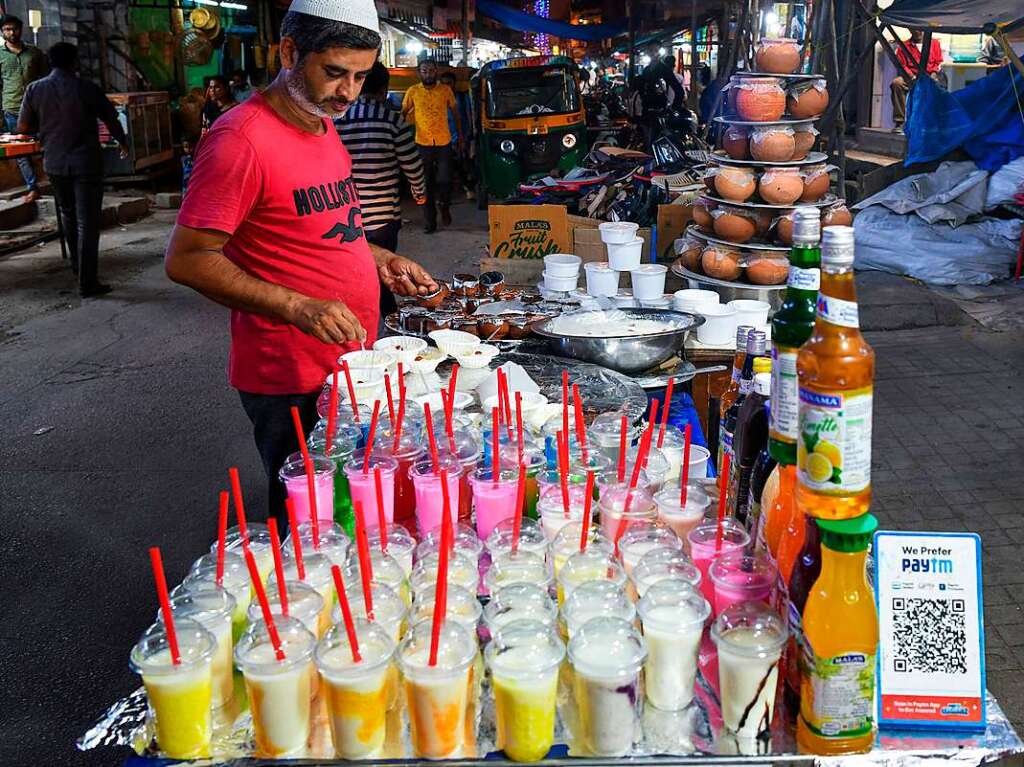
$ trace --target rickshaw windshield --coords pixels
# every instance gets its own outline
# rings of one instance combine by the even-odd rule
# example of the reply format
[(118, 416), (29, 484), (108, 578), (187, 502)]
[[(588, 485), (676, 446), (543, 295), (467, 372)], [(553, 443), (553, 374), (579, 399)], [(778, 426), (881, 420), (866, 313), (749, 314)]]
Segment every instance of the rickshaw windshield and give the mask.
[(561, 114), (579, 111), (578, 93), (574, 79), (569, 71), (563, 68), (527, 68), (523, 69), (504, 69), (493, 72), (486, 82), (487, 112), (489, 118), (506, 118), (544, 114)]

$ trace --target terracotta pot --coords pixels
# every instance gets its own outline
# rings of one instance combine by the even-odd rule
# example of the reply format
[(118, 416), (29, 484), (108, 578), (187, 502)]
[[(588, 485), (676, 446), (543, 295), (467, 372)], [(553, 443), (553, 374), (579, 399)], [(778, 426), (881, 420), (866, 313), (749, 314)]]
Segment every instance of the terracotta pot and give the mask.
[(785, 92), (776, 78), (748, 78), (742, 78), (740, 83), (736, 88), (736, 107), (737, 113), (743, 120), (755, 122), (767, 122), (779, 120), (785, 111), (786, 103)]
[(803, 176), (803, 191), (800, 196), (800, 200), (806, 202), (814, 202), (819, 200), (827, 194), (830, 186), (830, 178), (828, 170), (823, 166), (813, 166), (805, 169)]
[(805, 158), (814, 146), (818, 133), (813, 127), (803, 130), (794, 130), (794, 150), (792, 160), (801, 160)]
[(750, 260), (746, 267), (746, 276), (748, 281), (755, 284), (770, 285), (776, 285), (784, 283), (788, 279), (789, 264), (786, 258), (776, 258), (763, 257)]
[(759, 72), (778, 74), (792, 74), (799, 68), (801, 61), (799, 43), (796, 39), (782, 38), (778, 39), (763, 39), (759, 42), (755, 55), (755, 66)]
[(756, 128), (751, 132), (750, 141), (750, 151), (753, 158), (763, 162), (787, 162), (792, 159), (795, 149), (794, 131), (790, 127), (773, 126), (762, 128)]
[(825, 81), (821, 79), (798, 83), (790, 87), (787, 97), (787, 110), (792, 117), (800, 119), (817, 117), (823, 113), (829, 104), (829, 96)]
[(729, 126), (722, 136), (722, 148), (729, 157), (736, 160), (745, 160), (750, 159), (749, 144), (749, 135), (747, 129), (737, 126)]
[(753, 194), (757, 187), (757, 184), (753, 169), (728, 166), (720, 166), (714, 178), (714, 185), (719, 197), (736, 202), (744, 202)]
[(840, 203), (829, 208), (825, 211), (822, 222), (822, 227), (831, 226), (852, 226), (853, 222), (853, 217), (851, 211), (846, 207), (845, 203)]
[(450, 292), (447, 284), (443, 282), (438, 282), (439, 287), (435, 292), (428, 295), (419, 297), (418, 300), (421, 306), (428, 309), (435, 309), (441, 305), (448, 296)]
[(758, 183), (758, 190), (762, 199), (769, 204), (782, 205), (788, 205), (799, 199), (805, 189), (803, 179), (798, 168), (769, 168), (761, 176)]
[(703, 250), (701, 262), (704, 273), (710, 277), (725, 280), (736, 280), (742, 272), (739, 253), (717, 245), (709, 245)]
[(750, 214), (733, 209), (717, 211), (714, 217), (714, 230), (717, 236), (730, 242), (739, 243), (747, 242), (754, 237), (757, 231), (757, 214)]

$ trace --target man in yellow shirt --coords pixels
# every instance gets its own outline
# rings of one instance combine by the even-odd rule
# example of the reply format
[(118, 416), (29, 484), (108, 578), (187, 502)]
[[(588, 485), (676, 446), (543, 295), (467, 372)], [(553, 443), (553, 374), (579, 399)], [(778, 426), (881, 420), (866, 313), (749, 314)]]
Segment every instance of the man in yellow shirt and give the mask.
[(449, 113), (453, 118), (454, 127), (461, 143), (464, 136), (453, 91), (446, 85), (438, 83), (436, 62), (426, 59), (419, 64), (418, 71), (421, 82), (408, 89), (403, 100), (402, 112), (407, 121), (413, 124), (415, 131), (415, 138), (423, 163), (426, 187), (425, 222), (425, 232), (429, 234), (437, 230), (437, 208), (440, 208), (442, 222), (446, 227), (451, 224), (450, 202), (451, 198), (452, 148), (452, 134), (449, 125)]

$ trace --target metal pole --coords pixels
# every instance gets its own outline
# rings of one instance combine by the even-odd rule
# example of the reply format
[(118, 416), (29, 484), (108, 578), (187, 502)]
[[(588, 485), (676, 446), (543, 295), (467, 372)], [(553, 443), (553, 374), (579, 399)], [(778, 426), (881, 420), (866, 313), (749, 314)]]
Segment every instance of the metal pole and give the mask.
[(699, 104), (698, 93), (698, 64), (699, 60), (697, 50), (697, 19), (696, 0), (691, 0), (691, 57), (690, 66), (691, 70), (690, 79), (690, 109), (696, 113)]
[(635, 49), (636, 37), (636, 15), (637, 5), (636, 0), (630, 0), (628, 7), (628, 43), (629, 47), (628, 62), (629, 76), (628, 81), (631, 86), (635, 86), (636, 76), (636, 53)]
[(469, 30), (469, 0), (462, 0), (461, 9), (462, 14), (461, 21), (462, 44), (463, 48), (462, 55), (462, 66), (468, 66)]

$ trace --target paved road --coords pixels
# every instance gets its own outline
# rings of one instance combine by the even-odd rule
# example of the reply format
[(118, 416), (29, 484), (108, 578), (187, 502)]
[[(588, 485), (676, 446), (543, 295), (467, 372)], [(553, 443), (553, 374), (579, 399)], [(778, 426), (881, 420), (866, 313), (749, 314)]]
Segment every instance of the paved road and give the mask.
[[(106, 706), (138, 685), (126, 664), (128, 647), (152, 619), (155, 607), (145, 548), (161, 545), (170, 582), (177, 582), (215, 535), (215, 504), (229, 465), (239, 465), (250, 507), (263, 505), (263, 481), (244, 414), (224, 379), (227, 312), (164, 280), (159, 260), (167, 230), (166, 218), (135, 225), (104, 241), (116, 291), (108, 298), (84, 302), (54, 295), (69, 284), (53, 248), (0, 262), (0, 327), (8, 333), (0, 342), (0, 501), (6, 528), (0, 566), (6, 620), (0, 631), (5, 738), (0, 746), (0, 764), (114, 764), (122, 754), (114, 750), (75, 755), (73, 742)], [(1024, 573), (1019, 565), (1024, 526), (1019, 510), (1024, 500), (1024, 418), (1016, 416), (1023, 393), (1024, 346), (1018, 333), (994, 333), (966, 326), (871, 334), (879, 359), (875, 424), (876, 508), (885, 525), (910, 529), (978, 530), (985, 538), (990, 685), (1020, 726), (1024, 721), (1024, 694), (1018, 682), (1024, 662)], [(413, 223), (403, 233), (404, 249), (441, 275), (473, 268), (487, 237), (482, 216), (464, 204), (456, 209), (456, 230), (425, 238)]]

